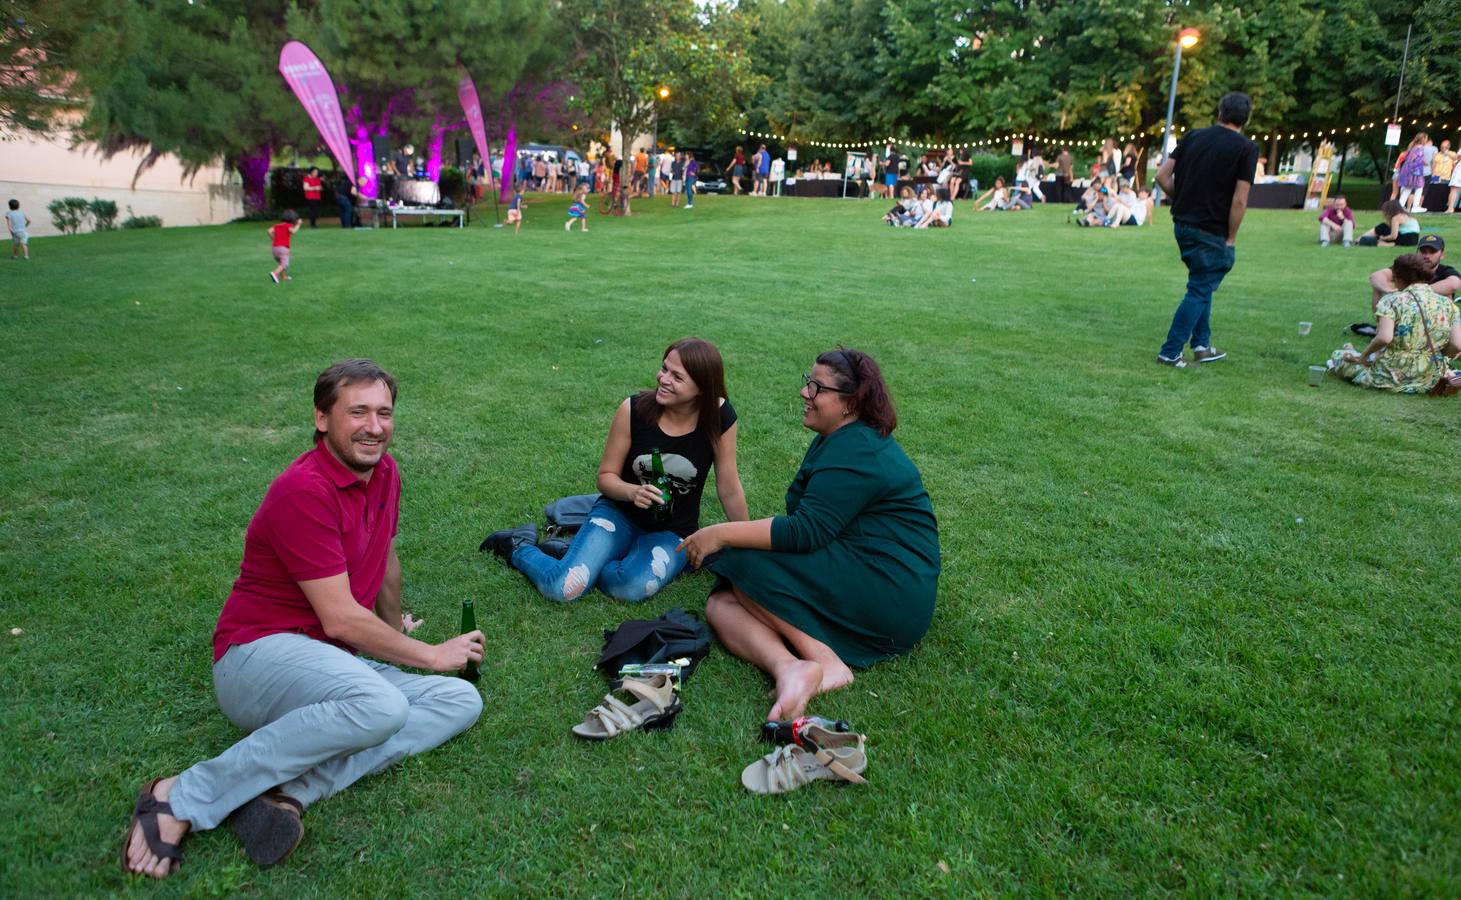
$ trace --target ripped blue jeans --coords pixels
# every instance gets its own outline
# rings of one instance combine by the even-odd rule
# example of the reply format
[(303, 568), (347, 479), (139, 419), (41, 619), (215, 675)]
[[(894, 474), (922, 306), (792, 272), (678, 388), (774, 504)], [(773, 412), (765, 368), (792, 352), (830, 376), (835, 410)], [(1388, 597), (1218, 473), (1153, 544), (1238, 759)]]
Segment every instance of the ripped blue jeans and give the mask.
[(630, 602), (642, 602), (679, 575), (686, 565), (686, 556), (674, 550), (682, 538), (670, 531), (645, 532), (630, 522), (610, 499), (602, 498), (591, 508), (588, 520), (577, 533), (562, 560), (553, 559), (533, 545), (523, 544), (512, 553), (511, 564), (526, 575), (544, 597), (561, 602), (573, 601), (594, 586), (613, 598)]

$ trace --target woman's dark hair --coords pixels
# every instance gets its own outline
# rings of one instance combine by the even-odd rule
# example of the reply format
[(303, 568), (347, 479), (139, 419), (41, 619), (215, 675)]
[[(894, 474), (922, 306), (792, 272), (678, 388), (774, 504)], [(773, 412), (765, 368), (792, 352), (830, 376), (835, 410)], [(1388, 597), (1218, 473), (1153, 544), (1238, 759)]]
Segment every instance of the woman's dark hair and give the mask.
[(312, 166), (308, 168), (308, 174), (317, 174), (319, 170), (318, 171), (318, 167)]
[(1432, 274), (1428, 268), (1425, 261), (1419, 253), (1409, 253), (1397, 257), (1393, 262), (1391, 268), (1392, 280), (1398, 290), (1417, 283), (1428, 283)]
[(837, 375), (838, 385), (846, 394), (848, 407), (854, 414), (885, 438), (896, 429), (896, 413), (880, 369), (872, 357), (862, 351), (839, 347), (838, 349), (824, 352), (816, 358), (816, 363), (831, 369)]
[[(729, 400), (724, 381), (724, 371), (722, 357), (713, 343), (696, 337), (687, 337), (674, 342), (665, 349), (661, 359), (667, 358), (671, 352), (677, 352), (683, 367), (700, 392), (698, 404), (696, 432), (705, 438), (713, 448), (717, 445), (722, 433), (720, 402), (722, 398)], [(635, 395), (631, 403), (631, 409), (644, 423), (657, 425), (663, 408), (654, 400), (654, 390), (646, 390)]]
[(285, 210), (281, 217), (282, 221), (286, 223), (292, 224), (298, 221), (299, 217), (296, 211), (292, 210)]
[(1390, 199), (1383, 202), (1380, 210), (1383, 217), (1388, 221), (1404, 211), (1404, 207), (1396, 200)]
[(18, 210), (20, 206), (18, 199), (10, 199), (8, 203), (9, 209), (14, 210)]
[[(381, 382), (388, 388), (394, 405), (397, 395), (397, 382), (392, 376), (370, 359), (357, 358), (344, 360), (334, 363), (318, 376), (314, 389), (314, 406), (319, 411), (328, 414), (335, 404), (341, 387), (355, 383)], [(319, 440), (325, 433), (315, 430), (315, 439)]]

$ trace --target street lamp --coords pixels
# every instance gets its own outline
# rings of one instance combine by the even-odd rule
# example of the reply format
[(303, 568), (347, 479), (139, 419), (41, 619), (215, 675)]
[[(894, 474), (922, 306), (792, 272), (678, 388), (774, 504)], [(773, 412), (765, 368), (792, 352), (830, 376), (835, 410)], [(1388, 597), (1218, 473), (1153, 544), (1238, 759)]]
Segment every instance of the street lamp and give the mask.
[[(648, 183), (648, 194), (653, 196), (658, 174), (658, 166), (656, 160), (652, 157)], [(657, 150), (658, 107), (656, 103), (654, 109), (652, 140), (651, 150)], [(671, 91), (667, 86), (661, 85), (656, 92), (658, 99), (663, 102), (669, 98)], [(654, 153), (651, 157), (659, 155)]]
[(1168, 155), (1168, 144), (1170, 137), (1174, 112), (1175, 98), (1182, 53), (1183, 49), (1191, 49), (1200, 41), (1200, 33), (1196, 28), (1183, 28), (1179, 33), (1175, 46), (1173, 74), (1169, 89), (1167, 112), (1161, 146), (1161, 158), (1159, 162), (1165, 162)]

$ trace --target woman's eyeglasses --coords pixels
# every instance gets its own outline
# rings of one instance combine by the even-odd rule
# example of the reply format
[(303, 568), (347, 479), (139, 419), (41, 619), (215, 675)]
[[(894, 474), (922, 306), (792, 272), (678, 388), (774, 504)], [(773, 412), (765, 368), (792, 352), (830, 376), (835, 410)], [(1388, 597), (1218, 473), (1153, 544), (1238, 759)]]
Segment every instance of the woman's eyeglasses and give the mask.
[(851, 391), (825, 385), (811, 378), (808, 373), (803, 373), (803, 383), (804, 387), (810, 388), (810, 399), (815, 399), (820, 393), (824, 391), (842, 394), (847, 394), (852, 393)]

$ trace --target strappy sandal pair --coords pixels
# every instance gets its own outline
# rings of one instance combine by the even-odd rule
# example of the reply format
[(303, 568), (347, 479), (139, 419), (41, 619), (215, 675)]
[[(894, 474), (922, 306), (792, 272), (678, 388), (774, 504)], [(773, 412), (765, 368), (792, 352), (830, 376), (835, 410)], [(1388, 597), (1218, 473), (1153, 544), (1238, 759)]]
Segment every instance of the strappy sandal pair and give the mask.
[(796, 743), (788, 743), (747, 766), (741, 774), (741, 782), (748, 791), (760, 794), (778, 794), (792, 791), (818, 780), (827, 780), (866, 784), (862, 774), (867, 767), (866, 736), (860, 733), (832, 731), (820, 725), (810, 724), (797, 730)]
[[(260, 866), (271, 866), (289, 855), (303, 838), (302, 804), (276, 787), (253, 799), (232, 813), (227, 821), (230, 828), (239, 839), (251, 861)], [(132, 873), (127, 864), (127, 852), (133, 831), (140, 827), (144, 840), (152, 854), (169, 862), (168, 876), (174, 873), (182, 866), (183, 858), (180, 845), (161, 840), (158, 815), (174, 816), (170, 803), (158, 800), (154, 794), (157, 783), (164, 779), (157, 778), (147, 784), (140, 792), (120, 852), (120, 864), (124, 873)]]
[[(615, 682), (611, 692), (605, 695), (603, 703), (588, 712), (582, 722), (571, 729), (575, 735), (586, 740), (603, 741), (634, 730), (654, 731), (671, 729), (683, 706), (677, 694), (678, 688), (671, 676), (666, 674), (657, 674), (649, 676), (627, 676)], [(628, 694), (635, 702), (627, 703), (615, 696), (616, 691)]]

